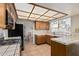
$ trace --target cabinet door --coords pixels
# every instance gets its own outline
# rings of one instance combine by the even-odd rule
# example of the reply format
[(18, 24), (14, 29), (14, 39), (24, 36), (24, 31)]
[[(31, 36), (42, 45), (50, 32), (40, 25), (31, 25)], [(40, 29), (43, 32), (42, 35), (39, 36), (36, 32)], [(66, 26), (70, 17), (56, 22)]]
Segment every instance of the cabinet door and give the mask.
[(36, 40), (36, 44), (44, 44), (46, 40), (45, 41), (45, 36), (43, 35), (37, 36), (36, 34), (36, 38), (35, 42)]
[(1, 3), (0, 6), (0, 28), (5, 28), (6, 27), (5, 23), (6, 25), (6, 11), (5, 13), (6, 9), (6, 5)]
[(46, 30), (46, 23), (43, 23), (43, 29)]
[(36, 30), (48, 30), (49, 28), (49, 23), (47, 22), (37, 21), (35, 24)]
[(49, 23), (47, 21), (45, 24), (45, 29), (48, 30), (49, 28)]
[[(7, 3), (2, 3), (0, 4), (0, 28), (7, 28), (8, 29), (9, 27), (15, 28), (15, 27), (12, 27), (12, 24), (13, 24), (13, 26), (15, 26), (15, 21), (17, 19), (17, 13), (15, 12), (15, 7), (14, 7), (14, 4), (11, 3), (9, 4), (9, 3), (7, 4)], [(10, 13), (10, 18), (7, 17), (9, 16)], [(10, 18), (11, 18), (11, 19)], [(12, 23), (13, 22), (13, 23)]]
[(51, 40), (49, 39), (51, 39), (49, 35), (46, 35), (46, 43), (51, 44)]
[(8, 19), (8, 26), (7, 27), (11, 29), (15, 29), (15, 22), (17, 18), (17, 15), (15, 7), (13, 3), (9, 3), (8, 5), (7, 3), (7, 9), (8, 17), (7, 15)]
[(49, 30), (49, 21), (46, 25), (46, 29)]
[(17, 15), (15, 7), (16, 6), (12, 3), (8, 3), (7, 6), (7, 10), (9, 14), (10, 14), (14, 21), (15, 20), (16, 20), (18, 16)]

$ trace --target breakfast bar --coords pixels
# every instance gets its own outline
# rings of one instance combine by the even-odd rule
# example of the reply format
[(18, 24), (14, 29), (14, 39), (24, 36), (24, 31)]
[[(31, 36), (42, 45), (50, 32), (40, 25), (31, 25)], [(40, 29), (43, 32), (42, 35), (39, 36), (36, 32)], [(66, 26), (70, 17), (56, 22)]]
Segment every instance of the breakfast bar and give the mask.
[(79, 35), (72, 35), (70, 36), (66, 36), (58, 38), (51, 38), (51, 56), (79, 56)]

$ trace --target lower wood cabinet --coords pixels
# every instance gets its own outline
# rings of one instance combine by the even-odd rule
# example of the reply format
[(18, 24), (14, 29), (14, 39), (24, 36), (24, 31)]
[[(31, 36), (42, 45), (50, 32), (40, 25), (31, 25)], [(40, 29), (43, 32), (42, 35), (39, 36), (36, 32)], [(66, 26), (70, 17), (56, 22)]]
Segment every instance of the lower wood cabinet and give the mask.
[(51, 38), (59, 38), (56, 36), (44, 35), (35, 35), (35, 43), (38, 44), (46, 44), (47, 42), (47, 44), (51, 45)]
[(48, 35), (35, 35), (35, 40), (36, 44), (43, 44), (48, 43), (46, 44), (51, 44), (50, 36)]
[(35, 35), (35, 43), (38, 44), (44, 44), (46, 42), (46, 38), (45, 35)]
[(67, 46), (63, 44), (53, 41), (51, 41), (51, 56), (68, 56), (69, 55), (68, 52), (69, 54)]
[(51, 37), (48, 35), (44, 36), (46, 37), (46, 42), (47, 44), (51, 44), (51, 39), (50, 41)]

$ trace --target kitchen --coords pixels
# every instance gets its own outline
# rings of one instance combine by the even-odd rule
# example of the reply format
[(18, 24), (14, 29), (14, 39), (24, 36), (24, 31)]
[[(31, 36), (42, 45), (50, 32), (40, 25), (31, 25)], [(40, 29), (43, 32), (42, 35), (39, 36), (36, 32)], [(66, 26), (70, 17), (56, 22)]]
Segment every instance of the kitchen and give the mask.
[[(7, 42), (8, 40), (11, 41), (8, 43), (13, 42), (14, 43), (14, 45), (12, 43), (8, 45), (11, 45), (12, 44), (12, 46), (9, 46), (12, 47), (13, 46), (14, 47), (15, 46), (15, 48), (13, 48), (13, 53), (12, 54), (16, 56), (17, 53), (18, 55), (22, 55), (22, 56), (25, 55), (25, 56), (30, 56), (30, 55), (35, 56), (36, 55), (37, 56), (37, 55), (40, 55), (43, 56), (44, 54), (45, 56), (60, 56), (60, 55), (62, 56), (65, 55), (66, 56), (66, 55), (79, 55), (77, 52), (78, 52), (78, 47), (79, 45), (77, 43), (79, 41), (78, 39), (79, 27), (77, 26), (78, 25), (78, 19), (79, 19), (79, 12), (72, 13), (72, 14), (68, 12), (67, 12), (69, 10), (70, 11), (71, 9), (68, 9), (67, 11), (65, 10), (66, 8), (70, 8), (71, 7), (73, 12), (75, 11), (78, 11), (78, 6), (79, 4), (44, 4), (44, 3), (43, 4), (38, 3), (38, 4), (30, 3), (27, 4), (27, 3), (15, 3), (15, 4), (7, 4), (7, 8), (6, 8), (6, 5), (5, 4), (1, 4), (0, 6), (2, 7), (5, 7), (1, 10), (0, 14), (1, 13), (1, 17), (2, 19), (0, 20), (0, 27), (3, 28), (2, 32), (4, 33), (0, 35), (3, 35), (3, 38)], [(3, 52), (3, 54), (0, 55), (8, 55), (8, 53), (10, 50), (12, 50), (11, 48), (6, 49), (9, 50), (8, 52), (6, 50)], [(19, 52), (16, 53), (16, 52), (14, 53), (14, 50), (16, 50), (16, 51), (19, 50)], [(64, 7), (60, 8), (61, 5), (66, 6), (65, 8)], [(20, 39), (21, 42), (20, 43), (18, 39)], [(31, 47), (33, 47), (33, 49), (35, 49), (35, 50), (32, 50), (32, 48)], [(7, 9), (8, 13), (6, 12), (6, 9)], [(12, 41), (9, 40), (9, 39), (12, 39)], [(6, 14), (6, 16), (2, 16)], [(16, 48), (16, 46), (18, 46), (18, 48)], [(52, 5), (54, 6), (51, 8)], [(57, 10), (54, 10), (54, 9), (57, 9)], [(58, 5), (60, 6), (58, 7)], [(76, 5), (77, 7), (75, 7)], [(58, 10), (57, 8), (59, 8)], [(75, 8), (75, 10), (73, 10)], [(2, 10), (4, 11), (2, 12)], [(13, 40), (14, 38), (15, 40)], [(6, 45), (8, 44), (6, 43)], [(74, 45), (72, 45), (74, 43)], [(47, 52), (45, 52), (47, 50)], [(72, 52), (74, 50), (74, 52)], [(2, 53), (1, 51), (0, 53)], [(57, 11), (60, 10), (60, 11)], [(62, 11), (62, 12), (59, 12)], [(52, 9), (52, 8), (54, 8)], [(5, 12), (3, 13), (3, 12)], [(14, 12), (12, 13), (12, 12)], [(7, 21), (9, 21), (7, 22)], [(9, 29), (7, 30), (7, 29)], [(42, 46), (42, 45), (44, 45)], [(18, 48), (20, 48), (18, 49)], [(72, 50), (70, 51), (70, 50)], [(7, 52), (7, 54), (6, 53)], [(42, 52), (40, 53), (40, 52)], [(11, 54), (9, 53), (11, 55)], [(47, 7), (46, 6), (47, 6)], [(74, 7), (73, 6), (74, 6)], [(12, 7), (13, 7), (13, 8)], [(64, 9), (63, 8), (64, 8)], [(62, 10), (63, 9), (63, 10)], [(76, 21), (75, 21), (76, 20)], [(75, 25), (74, 25), (75, 24)], [(73, 33), (73, 34), (72, 34)], [(75, 39), (75, 40), (74, 39)], [(76, 39), (77, 39), (77, 40)], [(18, 40), (18, 41), (17, 40)], [(2, 42), (2, 41), (1, 41)], [(14, 41), (14, 42), (13, 41)], [(16, 42), (15, 42), (16, 41)], [(43, 47), (44, 46), (44, 47)], [(3, 47), (2, 47), (3, 48)], [(30, 48), (31, 48), (31, 49)], [(49, 50), (49, 51), (48, 50)], [(5, 52), (5, 53), (4, 52)]]

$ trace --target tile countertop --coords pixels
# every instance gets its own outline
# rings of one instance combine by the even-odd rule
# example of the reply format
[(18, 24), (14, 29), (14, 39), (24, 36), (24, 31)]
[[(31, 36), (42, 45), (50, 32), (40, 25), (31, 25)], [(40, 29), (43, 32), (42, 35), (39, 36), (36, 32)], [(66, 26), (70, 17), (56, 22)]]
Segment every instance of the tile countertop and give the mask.
[(70, 36), (65, 36), (57, 38), (51, 38), (52, 41), (55, 41), (62, 44), (67, 45), (72, 44), (78, 42), (79, 42), (79, 35), (74, 35)]
[(20, 45), (21, 41), (20, 43), (20, 37), (11, 37), (4, 39), (5, 40), (1, 43), (3, 44), (0, 44), (0, 56), (20, 56)]
[(7, 37), (3, 38), (7, 40), (8, 39), (21, 39), (21, 36), (18, 36), (14, 37)]

